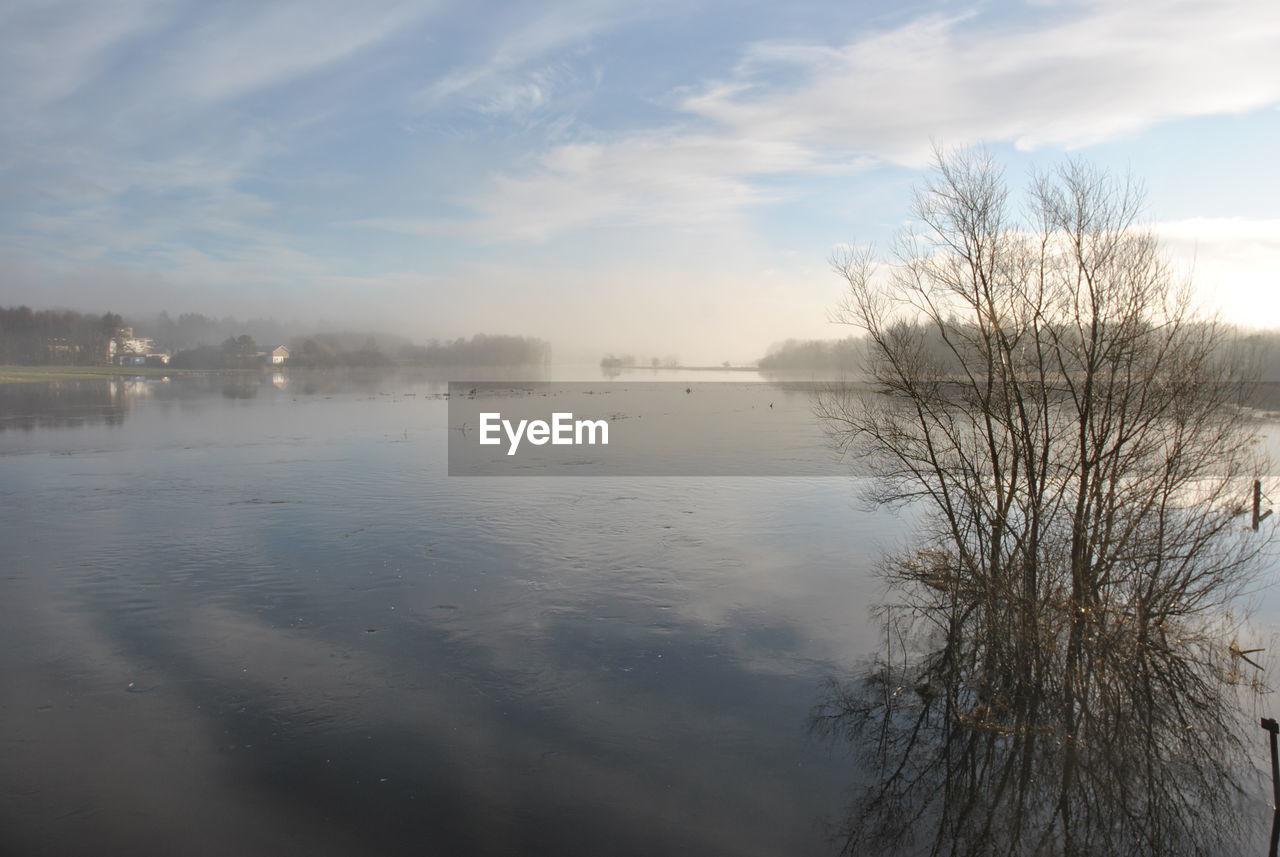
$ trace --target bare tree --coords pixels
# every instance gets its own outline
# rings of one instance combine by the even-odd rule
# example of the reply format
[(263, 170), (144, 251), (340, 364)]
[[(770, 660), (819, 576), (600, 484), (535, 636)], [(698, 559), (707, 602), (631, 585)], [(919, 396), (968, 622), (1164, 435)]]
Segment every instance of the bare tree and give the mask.
[(1229, 329), (1194, 312), (1188, 287), (1161, 257), (1154, 236), (1137, 227), (1141, 190), (1075, 160), (1032, 182), (1027, 216), (1015, 220), (999, 168), (987, 152), (939, 153), (934, 178), (914, 199), (920, 230), (902, 237), (888, 270), (878, 270), (869, 252), (847, 251), (832, 261), (850, 288), (838, 318), (866, 332), (877, 396), (830, 392), (819, 405), (834, 436), (871, 469), (876, 502), (915, 505), (921, 511), (918, 548), (884, 563), (900, 602), (885, 612), (887, 647), (854, 690), (840, 690), (818, 714), (828, 728), (872, 737), (869, 755), (884, 776), (855, 813), (849, 843), (900, 849), (929, 818), (935, 823), (932, 853), (1201, 853), (1218, 848), (1236, 821), (1244, 773), (1237, 734), (1240, 688), (1255, 686), (1236, 656), (1228, 610), (1249, 581), (1262, 540), (1246, 536), (1236, 515), (1258, 465), (1245, 379), (1226, 359)]

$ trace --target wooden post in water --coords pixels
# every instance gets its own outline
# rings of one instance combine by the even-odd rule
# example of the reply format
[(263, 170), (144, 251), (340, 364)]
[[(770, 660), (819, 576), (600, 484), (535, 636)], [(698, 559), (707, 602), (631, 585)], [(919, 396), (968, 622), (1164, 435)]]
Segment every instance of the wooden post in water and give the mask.
[(1277, 857), (1277, 848), (1280, 844), (1280, 750), (1277, 745), (1280, 726), (1274, 718), (1261, 718), (1261, 725), (1269, 734), (1273, 783), (1273, 822), (1271, 834), (1269, 853), (1270, 857)]
[(1260, 522), (1272, 514), (1272, 510), (1261, 512), (1261, 502), (1262, 496), (1260, 480), (1255, 480), (1253, 490), (1252, 519), (1252, 529), (1256, 532), (1259, 528)]
[(1261, 727), (1269, 732), (1273, 781), (1274, 808), (1280, 809), (1280, 750), (1277, 745), (1278, 735), (1280, 731), (1280, 726), (1274, 718), (1261, 718)]

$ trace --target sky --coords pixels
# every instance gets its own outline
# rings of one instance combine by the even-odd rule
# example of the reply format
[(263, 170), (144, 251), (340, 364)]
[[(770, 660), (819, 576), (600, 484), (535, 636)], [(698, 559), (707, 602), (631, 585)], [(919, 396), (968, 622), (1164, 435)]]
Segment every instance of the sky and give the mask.
[(838, 337), (852, 332), (828, 321), (842, 290), (828, 263), (834, 248), (853, 242), (886, 246), (909, 219), (911, 190), (926, 178), (934, 146), (983, 144), (999, 157), (1013, 186), (1071, 156), (1140, 178), (1148, 191), (1145, 216), (1177, 263), (1193, 273), (1203, 301), (1235, 323), (1280, 327), (1280, 5), (1271, 0), (980, 3), (752, 2), (549, 0), (542, 2), (249, 2), (4, 0), (0, 5), (0, 303), (137, 313), (193, 311), (383, 329), (421, 340), (485, 332), (535, 335), (552, 341), (558, 359), (597, 359), (606, 351), (679, 358), (687, 364), (751, 361), (781, 339)]

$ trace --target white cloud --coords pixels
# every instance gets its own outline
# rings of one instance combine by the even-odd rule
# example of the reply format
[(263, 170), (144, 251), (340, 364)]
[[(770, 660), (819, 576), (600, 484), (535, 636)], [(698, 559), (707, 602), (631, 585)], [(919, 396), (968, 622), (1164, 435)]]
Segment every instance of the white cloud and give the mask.
[[(933, 142), (1008, 141), (1024, 148), (1047, 146), (1076, 147), (1118, 137), (1173, 118), (1237, 113), (1266, 107), (1280, 99), (1280, 16), (1271, 5), (1246, 0), (1103, 4), (1040, 10), (1029, 23), (994, 23), (976, 14), (920, 17), (893, 29), (861, 35), (843, 44), (768, 42), (752, 45), (729, 76), (680, 95), (674, 106), (688, 118), (667, 128), (553, 148), (526, 171), (498, 175), (467, 201), (480, 216), (462, 229), (498, 240), (539, 240), (586, 227), (659, 222), (681, 226), (731, 221), (744, 207), (778, 199), (758, 178), (852, 172), (881, 161), (920, 167), (930, 160)], [(517, 103), (518, 88), (497, 103)], [(430, 224), (416, 224), (418, 231), (438, 231)]]
[(1191, 276), (1206, 307), (1220, 310), (1226, 320), (1249, 327), (1280, 327), (1280, 261), (1280, 219), (1253, 219), (1236, 217), (1214, 218), (1201, 217), (1154, 223), (1151, 228), (1159, 235), (1167, 254)]
[(1254, 219), (1239, 217), (1198, 217), (1172, 221), (1161, 221), (1151, 227), (1167, 242), (1202, 242), (1212, 246), (1224, 243), (1253, 245), (1267, 247), (1280, 247), (1280, 218)]
[(0, 74), (17, 83), (0, 94), (0, 168), (8, 171), (12, 197), (27, 209), (19, 222), (57, 240), (49, 242), (50, 253), (77, 256), (142, 252), (163, 247), (186, 229), (257, 246), (287, 239), (264, 229), (262, 219), (276, 207), (274, 201), (245, 190), (245, 181), (257, 177), (268, 160), (287, 153), (314, 118), (315, 108), (289, 103), (273, 114), (251, 113), (229, 102), (232, 98), (311, 74), (386, 40), (431, 9), (422, 3), (382, 2), (357, 6), (337, 2), (303, 3), (183, 5), (162, 0), (111, 3), (29, 3), (0, 12)]
[[(20, 3), (0, 13), (0, 69), (7, 79), (21, 84), (6, 88), (2, 101), (11, 109), (38, 109), (101, 82), (104, 75), (118, 71), (111, 64), (126, 61), (143, 63), (146, 72), (138, 78), (111, 77), (112, 86), (101, 94), (119, 106), (138, 103), (169, 108), (236, 96), (308, 74), (373, 46), (430, 11), (430, 6), (411, 2), (343, 3), (330, 0), (263, 4), (182, 4), (169, 0), (120, 0), (100, 3), (68, 2)], [(146, 49), (134, 52), (128, 49), (135, 39)]]
[(488, 214), (478, 230), (498, 242), (511, 239), (542, 240), (564, 231), (601, 225), (669, 223), (684, 225), (715, 225), (734, 215), (740, 208), (774, 198), (774, 194), (751, 185), (750, 175), (800, 167), (809, 161), (808, 154), (789, 144), (736, 140), (715, 136), (679, 135), (636, 136), (616, 144), (572, 144), (559, 147), (546, 154), (536, 171), (519, 177), (499, 176), (477, 203)]
[(850, 173), (869, 165), (864, 158), (837, 164), (825, 163), (815, 152), (790, 142), (740, 139), (715, 134), (655, 133), (634, 135), (613, 143), (576, 143), (557, 146), (538, 159), (535, 168), (519, 175), (496, 175), (467, 201), (479, 215), (471, 220), (365, 219), (350, 224), (418, 235), (462, 234), (489, 243), (544, 241), (575, 230), (603, 227), (654, 225), (716, 229), (735, 224), (744, 208), (787, 199), (788, 191), (754, 184), (752, 178), (796, 172)]
[[(1280, 100), (1280, 15), (1270, 2), (1184, 0), (1172, 3), (1092, 3), (1082, 8), (1044, 13), (1029, 24), (999, 24), (977, 16), (920, 18), (893, 30), (862, 36), (837, 47), (816, 43), (764, 43), (753, 46), (734, 76), (683, 99), (682, 108), (717, 124), (726, 134), (848, 149), (916, 166), (928, 158), (931, 137), (958, 143), (975, 140), (1011, 141), (1025, 148), (1053, 145), (1070, 147), (1099, 142), (1174, 118), (1237, 113), (1266, 107)], [(781, 70), (800, 74), (799, 84), (777, 86), (769, 83)]]

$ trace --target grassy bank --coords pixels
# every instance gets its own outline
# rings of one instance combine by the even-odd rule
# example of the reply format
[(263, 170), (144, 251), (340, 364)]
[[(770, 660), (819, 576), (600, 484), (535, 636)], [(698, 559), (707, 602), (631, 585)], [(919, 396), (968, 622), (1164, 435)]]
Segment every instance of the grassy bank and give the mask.
[(0, 383), (18, 383), (92, 379), (104, 377), (150, 377), (192, 374), (210, 374), (218, 370), (205, 370), (175, 369), (164, 367), (135, 367), (104, 365), (84, 366), (42, 366), (0, 365)]

